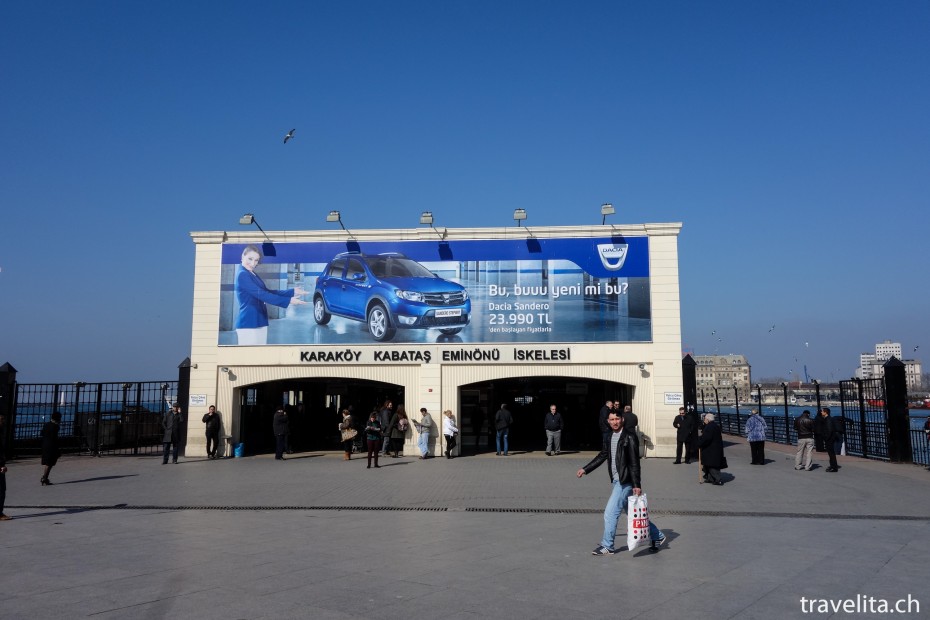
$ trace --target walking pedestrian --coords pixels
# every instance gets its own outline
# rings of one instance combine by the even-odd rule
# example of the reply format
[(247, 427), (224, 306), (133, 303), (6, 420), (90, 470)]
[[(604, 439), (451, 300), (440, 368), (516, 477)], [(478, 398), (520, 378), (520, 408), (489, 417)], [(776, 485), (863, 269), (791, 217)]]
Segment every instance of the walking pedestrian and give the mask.
[(367, 457), (368, 461), (367, 468), (371, 468), (372, 464), (372, 458), (374, 458), (374, 468), (381, 468), (378, 464), (379, 448), (382, 437), (382, 429), (379, 417), (379, 410), (373, 410), (370, 415), (364, 431), (366, 435), (367, 453)]
[(502, 404), (500, 408), (495, 415), (495, 420), (497, 456), (509, 456), (509, 430), (513, 420), (512, 416), (506, 404)]
[(767, 429), (767, 425), (763, 416), (759, 414), (758, 410), (753, 410), (746, 422), (746, 432), (751, 452), (751, 464), (765, 465), (764, 450)]
[(724, 456), (721, 428), (715, 421), (714, 414), (705, 414), (704, 419), (704, 428), (698, 443), (700, 450), (700, 459), (704, 473), (703, 480), (718, 486), (723, 485), (720, 472), (724, 465)]
[(273, 417), (273, 433), (275, 437), (275, 460), (285, 460), (284, 455), (289, 424), (286, 411), (282, 406), (279, 406), (276, 411)]
[(0, 521), (5, 521), (13, 519), (4, 513), (5, 500), (6, 496), (6, 478), (7, 468), (5, 459), (6, 441), (5, 416), (0, 413)]
[(220, 426), (220, 419), (217, 413), (214, 405), (209, 405), (207, 413), (203, 416), (202, 421), (205, 425), (206, 441), (206, 451), (208, 459), (215, 459), (217, 455)]
[(406, 433), (409, 426), (409, 420), (403, 404), (397, 406), (396, 410), (388, 425), (387, 432), (390, 436), (390, 448), (394, 451), (393, 458), (399, 458), (406, 437)]
[[(627, 509), (627, 498), (632, 494), (639, 496), (642, 492), (640, 474), (640, 461), (638, 455), (638, 441), (635, 434), (626, 430), (624, 426), (623, 417), (612, 411), (607, 420), (613, 432), (597, 456), (582, 468), (578, 470), (576, 475), (580, 478), (594, 470), (606, 461), (612, 490), (604, 511), (604, 530), (601, 542), (592, 552), (593, 555), (611, 555), (619, 551), (613, 546), (619, 520), (623, 510)], [(650, 550), (655, 551), (668, 539), (650, 519), (649, 527), (651, 543)]]
[(829, 432), (827, 428), (829, 422), (825, 420), (821, 408), (813, 424), (815, 444), (815, 448), (817, 452), (826, 452), (825, 438)]
[(613, 401), (608, 399), (600, 410), (598, 420), (599, 428), (602, 435), (602, 444), (606, 442), (612, 432), (608, 423), (608, 418), (610, 413), (613, 409)]
[(824, 446), (828, 454), (829, 462), (829, 467), (824, 471), (833, 473), (838, 472), (838, 466), (835, 449), (835, 438), (836, 432), (834, 422), (831, 416), (829, 407), (823, 407), (820, 412), (821, 414), (820, 420), (822, 420), (821, 424)]
[(682, 451), (684, 447), (685, 457), (685, 464), (690, 464), (690, 454), (691, 450), (689, 445), (691, 433), (691, 426), (692, 422), (690, 418), (685, 412), (685, 407), (680, 407), (679, 412), (673, 421), (673, 426), (676, 430), (676, 458), (673, 464), (681, 464)]
[(379, 420), (383, 434), (382, 441), (383, 443), (381, 452), (382, 456), (387, 456), (391, 441), (390, 436), (389, 427), (393, 414), (393, 403), (390, 399), (384, 400), (384, 402), (379, 412)]
[[(353, 429), (353, 421), (348, 409), (345, 408), (341, 410), (342, 420), (339, 425), (340, 435), (342, 437), (342, 432)], [(354, 440), (354, 436), (342, 441), (344, 453), (344, 460), (351, 460), (352, 447)]]
[(557, 410), (557, 406), (553, 403), (545, 419), (545, 429), (547, 437), (546, 455), (550, 457), (553, 453), (557, 455), (560, 454), (561, 441), (561, 437), (563, 426), (563, 420), (561, 415)]
[(41, 463), (44, 467), (41, 482), (42, 486), (50, 485), (54, 484), (49, 479), (49, 475), (51, 470), (57, 463), (60, 456), (59, 439), (60, 423), (63, 415), (58, 411), (54, 411), (51, 415), (50, 421), (46, 422), (41, 431), (41, 438), (42, 442), (41, 451)]
[(455, 419), (451, 410), (445, 410), (443, 413), (443, 431), (446, 441), (446, 446), (445, 455), (447, 459), (453, 458), (451, 453), (457, 444), (457, 437), (459, 430), (455, 423)]
[(422, 407), (420, 410), (421, 417), (420, 421), (413, 420), (414, 425), (419, 434), (418, 443), (418, 448), (420, 451), (420, 460), (430, 458), (429, 451), (429, 442), (433, 421), (426, 408)]
[(172, 463), (177, 464), (182, 431), (183, 419), (179, 405), (176, 401), (170, 410), (164, 414), (162, 421), (163, 432), (163, 465), (168, 463), (169, 453), (172, 457)]
[(799, 470), (804, 469), (808, 471), (812, 470), (812, 453), (814, 449), (814, 445), (813, 420), (810, 419), (810, 410), (804, 410), (800, 417), (796, 418), (794, 422), (794, 427), (797, 433), (797, 448), (795, 458), (795, 470)]

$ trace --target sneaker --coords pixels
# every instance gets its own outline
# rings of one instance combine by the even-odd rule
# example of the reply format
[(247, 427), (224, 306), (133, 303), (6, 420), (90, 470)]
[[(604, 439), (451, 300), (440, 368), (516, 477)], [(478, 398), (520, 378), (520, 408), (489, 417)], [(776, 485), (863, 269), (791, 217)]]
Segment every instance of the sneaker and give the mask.
[(547, 456), (551, 456), (551, 452), (547, 452), (549, 451), (545, 452), (546, 457)]
[(557, 451), (553, 454), (557, 455), (560, 455), (560, 451)]
[(0, 521), (5, 521), (12, 520), (12, 517), (9, 516), (4, 514), (0, 513)]
[(800, 470), (805, 469), (801, 466), (797, 466), (793, 469), (798, 470)]
[(660, 532), (660, 538), (651, 541), (650, 552), (657, 552), (659, 547), (661, 547), (667, 540), (667, 536), (663, 533)]
[(604, 547), (603, 545), (599, 545), (592, 551), (592, 555), (596, 556), (611, 555), (617, 552), (615, 549)]

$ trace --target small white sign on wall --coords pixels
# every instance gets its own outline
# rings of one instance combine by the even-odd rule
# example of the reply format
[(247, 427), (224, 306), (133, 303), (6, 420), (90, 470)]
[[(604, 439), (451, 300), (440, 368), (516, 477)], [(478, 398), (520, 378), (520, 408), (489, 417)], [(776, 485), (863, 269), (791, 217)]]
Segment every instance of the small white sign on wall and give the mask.
[(684, 403), (683, 393), (673, 392), (665, 392), (664, 395), (664, 404), (669, 405), (683, 405)]
[(207, 397), (205, 394), (191, 394), (189, 397), (189, 406), (206, 406)]

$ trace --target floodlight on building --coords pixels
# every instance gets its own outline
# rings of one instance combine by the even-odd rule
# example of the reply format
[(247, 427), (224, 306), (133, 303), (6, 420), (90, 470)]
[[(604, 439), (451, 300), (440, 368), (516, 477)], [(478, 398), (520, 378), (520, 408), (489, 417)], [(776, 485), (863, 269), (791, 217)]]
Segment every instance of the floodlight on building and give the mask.
[(248, 226), (253, 224), (260, 230), (267, 240), (271, 241), (268, 236), (251, 213), (247, 213), (240, 217), (239, 224)]
[(441, 240), (444, 240), (448, 230), (439, 231), (433, 224), (434, 220), (432, 212), (428, 211), (423, 211), (420, 217), (420, 224), (429, 225), (439, 236)]
[(614, 215), (616, 211), (612, 204), (608, 203), (605, 203), (601, 206), (602, 224), (603, 226), (606, 222), (606, 216), (610, 215)]
[(518, 208), (514, 210), (513, 219), (518, 223), (518, 227), (520, 227), (523, 220), (526, 220), (527, 218), (526, 210), (522, 208)]

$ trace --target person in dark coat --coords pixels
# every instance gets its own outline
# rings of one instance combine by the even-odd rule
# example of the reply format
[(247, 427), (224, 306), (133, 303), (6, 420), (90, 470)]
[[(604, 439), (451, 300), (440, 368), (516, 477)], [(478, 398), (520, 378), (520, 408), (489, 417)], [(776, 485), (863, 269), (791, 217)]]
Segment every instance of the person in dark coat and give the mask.
[(823, 435), (824, 446), (828, 454), (829, 460), (829, 467), (824, 471), (834, 473), (838, 471), (838, 466), (835, 449), (836, 427), (830, 413), (830, 409), (824, 406), (820, 412), (820, 416), (815, 422), (815, 430), (816, 428), (816, 422), (820, 422)]
[(690, 405), (686, 413), (686, 418), (690, 420), (690, 438), (686, 445), (686, 454), (685, 459), (686, 463), (697, 459), (697, 447), (699, 436), (699, 431), (701, 427), (701, 419), (695, 407)]
[(689, 445), (691, 434), (691, 421), (690, 417), (686, 415), (684, 407), (680, 407), (679, 412), (673, 422), (673, 427), (676, 428), (676, 459), (673, 464), (680, 464), (682, 455), (683, 447), (685, 448), (685, 463), (690, 465), (691, 450)]
[(390, 443), (389, 447), (394, 451), (393, 458), (398, 458), (406, 437), (406, 433), (410, 424), (404, 405), (398, 405), (396, 410), (389, 423), (384, 433), (390, 437)]
[(288, 421), (286, 412), (283, 407), (278, 407), (273, 418), (273, 432), (275, 436), (276, 443), (275, 460), (284, 460), (284, 452), (286, 448), (286, 443), (288, 431)]
[[(513, 422), (512, 416), (506, 404), (502, 404), (500, 408), (495, 415), (496, 442), (497, 456), (509, 456), (509, 429)], [(502, 442), (503, 444), (503, 453), (502, 450)]]
[(393, 403), (390, 399), (386, 399), (379, 411), (379, 420), (383, 434), (381, 454), (383, 456), (387, 456), (389, 449), (391, 440), (389, 431), (389, 427), (393, 414)]
[[(183, 419), (179, 404), (175, 402), (170, 411), (165, 414), (163, 418), (162, 425), (164, 430), (163, 439), (163, 464), (168, 464), (169, 452), (172, 454), (172, 463), (177, 464), (182, 431)], [(173, 452), (171, 449), (173, 445)]]
[(60, 455), (59, 442), (59, 436), (60, 424), (62, 416), (60, 412), (56, 411), (51, 414), (51, 420), (45, 423), (41, 432), (42, 445), (41, 458), (41, 463), (44, 467), (41, 483), (44, 486), (53, 484), (49, 479), (49, 475), (52, 468), (57, 462)]
[(723, 466), (724, 458), (722, 435), (720, 427), (715, 421), (713, 414), (707, 414), (704, 419), (705, 423), (703, 431), (698, 442), (700, 450), (700, 458), (704, 471), (704, 481), (717, 485), (722, 485), (720, 470)]
[(220, 426), (220, 419), (217, 413), (214, 405), (210, 405), (207, 413), (203, 416), (202, 421), (205, 425), (206, 441), (206, 450), (208, 459), (215, 459), (217, 455)]
[(622, 416), (624, 421), (624, 428), (627, 432), (634, 433), (636, 432), (638, 425), (638, 416), (632, 412), (632, 407), (629, 405), (625, 405)]
[(829, 432), (829, 428), (830, 422), (822, 415), (822, 408), (813, 422), (815, 449), (818, 453), (826, 451), (825, 438)]
[(5, 459), (5, 440), (6, 436), (5, 425), (5, 417), (0, 413), (0, 522), (13, 519), (4, 513), (4, 509), (6, 493), (6, 479), (5, 477), (7, 470)]
[(602, 434), (602, 446), (610, 436), (612, 432), (608, 424), (608, 419), (609, 415), (613, 409), (613, 401), (608, 399), (600, 411), (598, 420), (599, 428)]

